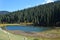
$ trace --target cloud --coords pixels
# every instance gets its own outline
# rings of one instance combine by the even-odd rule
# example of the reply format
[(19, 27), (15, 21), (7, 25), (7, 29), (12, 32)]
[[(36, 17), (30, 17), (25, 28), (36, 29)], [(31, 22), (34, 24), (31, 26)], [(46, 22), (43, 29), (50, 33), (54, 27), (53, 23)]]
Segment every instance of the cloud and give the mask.
[(32, 7), (32, 5), (26, 5), (24, 8), (26, 9), (27, 8)]
[(45, 0), (46, 2), (47, 3), (54, 2), (54, 0)]
[(31, 5), (26, 5), (20, 9), (25, 9), (30, 7), (34, 7)]
[(46, 1), (41, 4), (43, 4), (53, 2), (56, 0), (44, 0)]
[(28, 5), (26, 6), (25, 7), (25, 8), (30, 7), (33, 5)]

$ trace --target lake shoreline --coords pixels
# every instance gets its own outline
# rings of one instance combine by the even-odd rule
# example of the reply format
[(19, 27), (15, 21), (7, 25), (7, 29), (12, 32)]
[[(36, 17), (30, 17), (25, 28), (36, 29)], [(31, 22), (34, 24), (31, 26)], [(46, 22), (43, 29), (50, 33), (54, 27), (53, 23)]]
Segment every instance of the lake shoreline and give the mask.
[[(6, 31), (15, 35), (19, 35), (28, 37), (32, 37), (43, 38), (51, 38), (49, 39), (53, 38), (51, 39), (60, 38), (60, 29), (56, 28), (57, 29), (48, 30), (41, 32), (27, 32), (15, 30), (6, 30)], [(22, 26), (19, 24), (0, 24), (0, 27), (2, 25), (6, 26), (4, 25), (8, 26), (7, 25), (11, 26), (9, 25), (13, 26), (15, 25), (19, 25)], [(26, 26), (26, 25), (25, 24), (25, 26)]]
[[(18, 26), (38, 26), (40, 25), (36, 25), (32, 23), (24, 23), (16, 24), (18, 23), (8, 24), (10, 23), (6, 24), (7, 23), (3, 24), (0, 24), (0, 27), (11, 26), (15, 26), (13, 25)], [(59, 27), (57, 26), (51, 26), (48, 27), (54, 28)], [(49, 26), (40, 26), (41, 27), (47, 27)]]
[[(21, 23), (19, 24), (0, 24), (0, 27), (11, 26), (33, 26), (38, 27), (38, 25), (36, 26), (32, 23)], [(53, 27), (49, 26), (51, 28), (56, 28), (56, 26), (51, 26)], [(49, 27), (47, 26), (39, 26), (42, 27)]]
[[(19, 30), (5, 30), (11, 33), (16, 35), (20, 35), (28, 37), (36, 37), (40, 38), (38, 37), (49, 38), (56, 38), (60, 37), (60, 29), (51, 29), (53, 30), (49, 30), (41, 32), (26, 32)], [(54, 31), (55, 31), (55, 32), (54, 33)]]
[(15, 26), (13, 25), (22, 26), (26, 26), (33, 25), (33, 23), (22, 23), (18, 24), (14, 23), (16, 24), (0, 24), (0, 27), (7, 26)]

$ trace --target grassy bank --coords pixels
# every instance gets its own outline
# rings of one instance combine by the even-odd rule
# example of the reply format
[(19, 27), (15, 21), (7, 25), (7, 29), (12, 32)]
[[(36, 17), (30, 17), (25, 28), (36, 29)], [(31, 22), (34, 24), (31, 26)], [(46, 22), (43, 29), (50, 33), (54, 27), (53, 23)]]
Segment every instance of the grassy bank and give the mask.
[(22, 23), (18, 24), (14, 23), (15, 24), (0, 24), (0, 28), (1, 27), (9, 25), (22, 25), (20, 26), (32, 25), (34, 23)]
[(16, 35), (9, 33), (8, 35), (8, 32), (2, 31), (0, 29), (0, 40), (25, 40), (23, 39), (27, 37)]
[[(2, 30), (0, 29), (0, 40), (60, 40), (60, 29), (56, 28), (58, 29), (47, 30), (47, 31), (36, 33), (40, 35), (40, 37), (36, 37), (28, 36), (29, 37), (22, 35), (16, 35), (4, 30)], [(0, 27), (6, 26), (9, 25), (25, 25), (29, 24), (29, 25), (33, 23), (22, 23), (20, 24), (0, 24)]]
[[(46, 31), (39, 33), (42, 35), (43, 33), (44, 37), (40, 36), (42, 37), (32, 37), (30, 36), (26, 37), (28, 36), (17, 35), (10, 33), (9, 32), (4, 30), (0, 30), (0, 40), (60, 40), (60, 29), (54, 29)], [(52, 36), (52, 34), (53, 34), (53, 35)]]

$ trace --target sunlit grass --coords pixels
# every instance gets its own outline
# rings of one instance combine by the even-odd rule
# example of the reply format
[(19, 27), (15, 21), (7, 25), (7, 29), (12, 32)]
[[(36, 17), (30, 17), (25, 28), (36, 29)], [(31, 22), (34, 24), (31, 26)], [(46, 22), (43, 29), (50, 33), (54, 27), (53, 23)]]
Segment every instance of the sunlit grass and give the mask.
[(25, 23), (16, 24), (18, 23), (10, 24), (0, 24), (0, 27), (4, 27), (8, 25), (23, 25), (24, 26), (33, 24), (34, 23), (29, 23), (23, 22)]
[(4, 32), (0, 30), (0, 40), (24, 40), (25, 36), (15, 35), (10, 33), (8, 34), (9, 33), (4, 33)]

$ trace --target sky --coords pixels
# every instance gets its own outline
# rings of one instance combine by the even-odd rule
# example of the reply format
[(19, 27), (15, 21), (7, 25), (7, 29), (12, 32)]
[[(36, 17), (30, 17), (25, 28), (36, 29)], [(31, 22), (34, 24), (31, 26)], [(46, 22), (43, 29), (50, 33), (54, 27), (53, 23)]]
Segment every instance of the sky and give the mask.
[(27, 8), (32, 7), (43, 4), (53, 2), (56, 0), (0, 0), (0, 11), (11, 11), (9, 12), (20, 10)]

